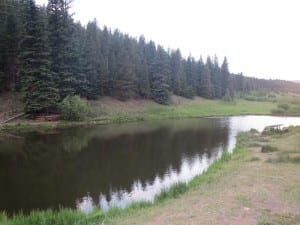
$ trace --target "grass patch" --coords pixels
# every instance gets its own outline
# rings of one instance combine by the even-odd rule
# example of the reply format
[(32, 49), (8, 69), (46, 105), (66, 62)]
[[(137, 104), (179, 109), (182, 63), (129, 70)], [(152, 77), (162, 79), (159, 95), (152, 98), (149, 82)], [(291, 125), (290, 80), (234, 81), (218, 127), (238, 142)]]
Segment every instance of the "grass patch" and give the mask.
[(2, 213), (2, 216), (0, 216), (0, 224), (3, 225), (59, 225), (75, 225), (73, 224), (79, 225), (96, 224), (99, 220), (102, 215), (98, 214), (91, 214), (88, 216), (82, 213), (73, 210), (63, 209), (58, 212), (55, 212), (51, 210), (41, 211), (34, 211), (27, 215), (26, 216), (21, 214), (16, 215), (9, 219)]
[(268, 145), (264, 145), (263, 147), (262, 145), (261, 152), (264, 153), (268, 153), (278, 151), (278, 149), (279, 148)]
[(263, 212), (263, 217), (258, 223), (258, 225), (298, 225), (300, 222), (300, 214), (298, 214), (295, 216), (294, 216), (290, 214), (272, 214), (271, 212), (267, 211), (265, 212)]
[(258, 157), (254, 157), (256, 156), (253, 157), (248, 161), (252, 162), (259, 161), (261, 159)]
[(167, 199), (177, 198), (182, 194), (188, 191), (188, 185), (185, 183), (178, 183), (174, 185), (171, 188), (163, 190), (160, 194), (156, 196), (155, 201), (156, 202), (161, 202)]
[(236, 198), (236, 200), (240, 206), (245, 207), (249, 207), (247, 208), (251, 207), (252, 203), (251, 205), (251, 199), (247, 196), (242, 195), (238, 195)]

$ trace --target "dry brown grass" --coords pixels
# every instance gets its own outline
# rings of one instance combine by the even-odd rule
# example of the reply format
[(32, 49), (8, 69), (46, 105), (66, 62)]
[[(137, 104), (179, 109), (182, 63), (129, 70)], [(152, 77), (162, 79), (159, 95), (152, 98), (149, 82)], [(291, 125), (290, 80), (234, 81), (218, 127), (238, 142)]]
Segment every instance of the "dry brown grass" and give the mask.
[(125, 101), (121, 101), (112, 97), (103, 97), (97, 100), (91, 101), (90, 102), (90, 103), (92, 107), (101, 108), (106, 112), (114, 111), (123, 112), (140, 112), (144, 111), (146, 106), (150, 104), (157, 104), (153, 102), (154, 101), (143, 99), (132, 99)]

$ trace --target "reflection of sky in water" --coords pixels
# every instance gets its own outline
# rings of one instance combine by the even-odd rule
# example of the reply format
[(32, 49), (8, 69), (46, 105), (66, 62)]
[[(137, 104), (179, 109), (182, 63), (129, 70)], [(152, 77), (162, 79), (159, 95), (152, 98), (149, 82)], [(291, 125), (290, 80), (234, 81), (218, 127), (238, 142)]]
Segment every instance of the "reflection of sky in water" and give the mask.
[(228, 125), (230, 129), (228, 145), (227, 149), (228, 149), (231, 153), (234, 148), (236, 143), (236, 137), (238, 133), (244, 131), (249, 131), (252, 127), (260, 132), (262, 132), (265, 127), (268, 126), (278, 124), (282, 124), (282, 125), (287, 127), (292, 125), (296, 126), (300, 125), (300, 118), (296, 117), (283, 117), (261, 116), (235, 116), (233, 117), (228, 118), (224, 118), (221, 120), (228, 122)]
[[(154, 198), (164, 189), (166, 189), (177, 183), (187, 183), (192, 180), (195, 176), (200, 175), (217, 159), (221, 157), (223, 146), (219, 146), (208, 158), (208, 154), (197, 155), (193, 157), (183, 157), (181, 161), (181, 167), (178, 173), (170, 167), (162, 179), (157, 175), (152, 183), (147, 183), (143, 186), (141, 182), (137, 179), (132, 185), (131, 192), (129, 192), (122, 190), (110, 192), (110, 201), (102, 194), (100, 194), (99, 199), (94, 202), (92, 198), (88, 196), (77, 202), (77, 208), (86, 213), (90, 213), (95, 205), (100, 206), (105, 211), (112, 207), (124, 208), (133, 202), (146, 201), (153, 202)], [(236, 137), (239, 132), (243, 131), (247, 131), (253, 128), (261, 132), (267, 126), (277, 124), (282, 124), (285, 126), (296, 125), (300, 125), (300, 118), (286, 117), (256, 116), (237, 116), (235, 117), (219, 118), (219, 123), (229, 126), (228, 146), (226, 146), (231, 153), (236, 143)]]
[[(177, 183), (187, 183), (191, 181), (194, 177), (201, 174), (217, 159), (221, 157), (222, 148), (220, 146), (217, 150), (212, 153), (210, 159), (207, 154), (197, 155), (191, 159), (187, 158), (183, 158), (181, 163), (181, 167), (179, 172), (177, 172), (171, 168), (166, 172), (163, 178), (156, 176), (152, 184), (148, 183), (143, 187), (142, 183), (138, 180), (134, 182), (131, 188), (132, 192), (129, 192), (122, 190), (115, 192), (110, 193), (110, 198), (109, 202), (104, 195), (100, 193), (99, 201), (99, 205), (101, 209), (105, 211), (112, 207), (124, 208), (130, 204), (134, 202), (138, 202), (143, 201), (153, 202), (156, 195), (158, 195), (163, 189), (167, 189), (173, 185)], [(81, 201), (77, 203), (77, 208), (85, 213), (89, 213), (93, 204), (93, 200), (89, 197), (84, 197)]]

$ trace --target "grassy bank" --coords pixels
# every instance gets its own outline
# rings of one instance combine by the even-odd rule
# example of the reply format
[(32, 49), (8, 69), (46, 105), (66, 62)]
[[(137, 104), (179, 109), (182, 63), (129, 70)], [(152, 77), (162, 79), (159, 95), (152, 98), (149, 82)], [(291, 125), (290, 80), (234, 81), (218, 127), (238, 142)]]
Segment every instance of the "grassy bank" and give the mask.
[[(83, 122), (68, 122), (64, 121), (52, 122), (38, 122), (24, 118), (18, 119), (4, 125), (0, 125), (0, 132), (28, 131), (44, 129), (62, 128), (76, 126), (102, 124), (130, 122), (136, 121), (155, 120), (178, 118), (217, 116), (248, 115), (269, 115), (292, 116), (300, 116), (300, 96), (295, 94), (275, 94), (259, 93), (252, 96), (237, 97), (234, 102), (226, 102), (222, 100), (209, 100), (198, 97), (191, 99), (187, 99), (177, 96), (172, 96), (170, 105), (160, 105), (150, 100), (134, 100), (122, 101), (109, 97), (100, 98), (99, 100), (89, 101), (90, 108), (90, 112)], [(7, 103), (9, 98), (7, 95), (1, 110), (8, 109), (5, 105), (12, 105)], [(16, 103), (19, 109), (21, 105)], [(0, 115), (5, 113), (0, 111)]]
[(174, 97), (172, 104), (166, 106), (157, 104), (148, 100), (130, 100), (126, 102), (122, 102), (115, 99), (106, 97), (100, 100), (90, 102), (91, 112), (89, 116), (84, 121), (78, 122), (67, 122), (63, 121), (53, 122), (37, 122), (26, 119), (20, 119), (8, 124), (0, 126), (0, 132), (27, 131), (31, 131), (37, 129), (47, 129), (60, 128), (81, 125), (90, 125), (101, 124), (118, 123), (135, 121), (156, 120), (172, 118), (204, 117), (209, 116), (222, 116), (255, 114), (256, 115), (265, 115), (271, 114), (272, 109), (276, 108), (276, 103), (272, 102), (258, 102), (239, 99), (234, 102), (226, 102), (219, 100), (206, 100), (201, 98), (197, 98), (190, 100), (178, 97)]

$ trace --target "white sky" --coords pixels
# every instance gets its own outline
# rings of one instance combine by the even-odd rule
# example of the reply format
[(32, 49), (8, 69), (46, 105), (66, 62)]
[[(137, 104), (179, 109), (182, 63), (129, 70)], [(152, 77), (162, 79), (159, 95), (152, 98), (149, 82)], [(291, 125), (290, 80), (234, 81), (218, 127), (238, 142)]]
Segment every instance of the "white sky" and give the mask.
[[(228, 57), (231, 72), (243, 72), (244, 75), (265, 78), (292, 80), (300, 80), (300, 0), (294, 0), (146, 0), (74, 0), (73, 7), (75, 14), (74, 18), (85, 24), (90, 20), (96, 18), (100, 27), (106, 25), (113, 29), (117, 28), (121, 31), (135, 37), (144, 35), (147, 41), (151, 39), (167, 48), (179, 48), (184, 56), (193, 55), (197, 60), (201, 54), (205, 59), (208, 54), (212, 56), (216, 54), (219, 58), (219, 62), (222, 62), (224, 55)], [(35, 0), (40, 4), (46, 3), (48, 0)]]

